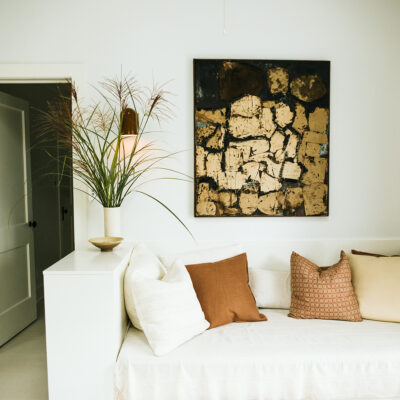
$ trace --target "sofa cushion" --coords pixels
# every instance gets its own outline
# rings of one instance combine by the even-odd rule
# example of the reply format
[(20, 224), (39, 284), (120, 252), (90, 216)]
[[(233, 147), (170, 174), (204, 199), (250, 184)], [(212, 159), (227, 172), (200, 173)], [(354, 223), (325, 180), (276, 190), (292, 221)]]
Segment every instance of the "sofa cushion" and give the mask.
[(296, 318), (305, 318), (328, 319), (352, 321), (362, 321), (358, 302), (351, 283), (351, 271), (349, 262), (346, 255), (342, 250), (339, 262), (329, 267), (320, 267), (309, 260), (294, 252), (291, 254), (291, 286), (292, 292), (289, 316)]
[(185, 265), (203, 263), (214, 262), (231, 257), (235, 256), (239, 254), (244, 253), (243, 247), (237, 243), (232, 245), (224, 246), (208, 248), (202, 248), (180, 253), (174, 254), (168, 254), (160, 256), (162, 263), (167, 267), (173, 264), (176, 259), (180, 259)]
[(130, 268), (137, 269), (142, 273), (128, 273), (128, 277), (125, 281), (125, 297), (130, 296), (134, 301), (135, 326), (138, 321), (155, 355), (164, 355), (208, 328), (209, 324), (206, 320), (194, 290), (192, 282), (184, 264), (177, 259), (161, 278), (153, 273), (145, 274), (146, 269), (153, 270), (157, 267), (149, 262), (154, 261), (151, 252), (143, 246), (141, 246), (133, 251), (137, 255), (132, 257)]
[(135, 281), (141, 281), (145, 279), (158, 280), (164, 276), (166, 271), (163, 265), (159, 260), (157, 256), (150, 251), (145, 245), (141, 244), (135, 246), (132, 252), (129, 264), (124, 277), (124, 294), (126, 311), (132, 323), (137, 329), (142, 330), (141, 324), (137, 314), (137, 306), (133, 295), (132, 288)]
[(204, 332), (165, 356), (160, 360), (152, 355), (142, 332), (130, 328), (116, 363), (116, 386), (121, 399), (158, 400), (273, 400), (334, 400), (367, 400), (400, 399), (400, 324), (365, 320), (361, 323), (350, 323), (346, 321), (288, 319), (286, 310), (260, 310), (268, 313), (268, 322), (229, 324)]
[(380, 257), (350, 254), (348, 255), (352, 271), (353, 284), (355, 292), (359, 301), (361, 314), (363, 318), (383, 321), (400, 322), (400, 259), (398, 256), (388, 257)]
[(249, 286), (249, 279), (246, 253), (242, 253), (233, 257), (214, 262), (186, 265), (193, 283), (194, 288), (206, 318), (210, 323), (210, 329), (233, 322), (240, 322), (265, 321), (266, 317), (258, 311), (254, 297)]
[(291, 300), (290, 277), (290, 271), (271, 270), (262, 268), (249, 268), (249, 280), (250, 286), (256, 301), (257, 307), (262, 308), (274, 308), (289, 309)]

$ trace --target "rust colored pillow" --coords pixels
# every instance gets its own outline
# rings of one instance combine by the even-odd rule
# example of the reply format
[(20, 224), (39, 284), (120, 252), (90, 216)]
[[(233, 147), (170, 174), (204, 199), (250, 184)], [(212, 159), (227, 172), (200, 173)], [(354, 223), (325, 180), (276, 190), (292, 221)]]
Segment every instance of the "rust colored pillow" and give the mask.
[[(365, 252), (352, 249), (351, 252), (351, 254), (358, 255), (370, 256), (379, 257), (390, 257), (390, 256), (383, 255), (374, 253)], [(392, 257), (400, 257), (400, 255), (393, 255)]]
[(266, 316), (259, 313), (256, 304), (255, 299), (249, 286), (249, 280), (247, 258), (246, 252), (236, 256), (215, 262), (187, 265), (185, 265), (191, 277), (197, 296), (206, 318), (210, 324), (209, 329), (234, 322), (248, 322), (263, 321), (267, 320)]
[(292, 252), (290, 263), (291, 263), (291, 284), (292, 290), (290, 311), (288, 317), (310, 319), (330, 319), (335, 320), (358, 321), (362, 321), (359, 305), (351, 281), (351, 268), (346, 254), (342, 251), (339, 262), (329, 267), (320, 267), (296, 253)]

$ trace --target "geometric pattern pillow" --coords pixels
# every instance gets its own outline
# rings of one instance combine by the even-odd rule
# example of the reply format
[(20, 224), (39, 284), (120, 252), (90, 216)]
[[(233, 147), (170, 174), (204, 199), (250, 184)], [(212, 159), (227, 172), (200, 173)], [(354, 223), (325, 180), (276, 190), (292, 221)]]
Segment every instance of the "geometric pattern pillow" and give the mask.
[(290, 263), (291, 263), (291, 304), (288, 317), (308, 319), (321, 319), (355, 321), (362, 321), (358, 301), (353, 288), (351, 280), (351, 268), (346, 254), (342, 250), (339, 262), (329, 267), (320, 267), (307, 259), (292, 251)]

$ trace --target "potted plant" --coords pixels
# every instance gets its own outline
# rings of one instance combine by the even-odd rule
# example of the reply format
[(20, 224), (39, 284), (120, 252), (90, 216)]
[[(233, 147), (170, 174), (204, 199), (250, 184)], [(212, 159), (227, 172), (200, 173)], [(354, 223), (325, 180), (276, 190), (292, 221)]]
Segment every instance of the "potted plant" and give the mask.
[[(149, 180), (160, 179), (174, 179), (187, 180), (191, 178), (178, 171), (163, 167), (161, 162), (176, 153), (168, 153), (156, 147), (154, 141), (142, 141), (143, 137), (149, 133), (148, 126), (151, 119), (160, 123), (162, 119), (167, 119), (173, 116), (168, 98), (169, 94), (163, 87), (155, 85), (151, 90), (144, 90), (133, 77), (122, 77), (118, 79), (107, 79), (100, 83), (100, 87), (96, 89), (99, 99), (91, 104), (84, 106), (78, 96), (76, 88), (71, 82), (71, 98), (60, 97), (59, 101), (49, 104), (48, 111), (42, 113), (42, 122), (40, 126), (40, 134), (45, 140), (57, 133), (58, 145), (73, 152), (61, 151), (58, 161), (62, 166), (60, 174), (71, 176), (83, 185), (76, 189), (84, 191), (104, 207), (104, 236), (120, 236), (120, 206), (127, 197), (134, 193), (141, 194), (155, 201), (171, 213), (190, 234), (189, 230), (183, 222), (169, 207), (156, 197), (142, 190), (141, 186)], [(150, 178), (151, 173), (156, 171), (167, 171), (175, 175), (173, 176)]]

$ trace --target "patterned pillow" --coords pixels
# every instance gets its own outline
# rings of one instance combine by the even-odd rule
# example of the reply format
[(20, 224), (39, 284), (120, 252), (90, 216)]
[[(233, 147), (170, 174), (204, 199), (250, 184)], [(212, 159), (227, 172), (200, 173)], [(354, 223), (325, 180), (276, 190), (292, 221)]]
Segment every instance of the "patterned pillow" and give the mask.
[(330, 319), (335, 320), (358, 321), (362, 321), (358, 302), (351, 281), (351, 268), (346, 254), (342, 250), (339, 262), (329, 267), (320, 267), (296, 253), (292, 251), (291, 260), (291, 287), (292, 291), (289, 317), (309, 319)]

